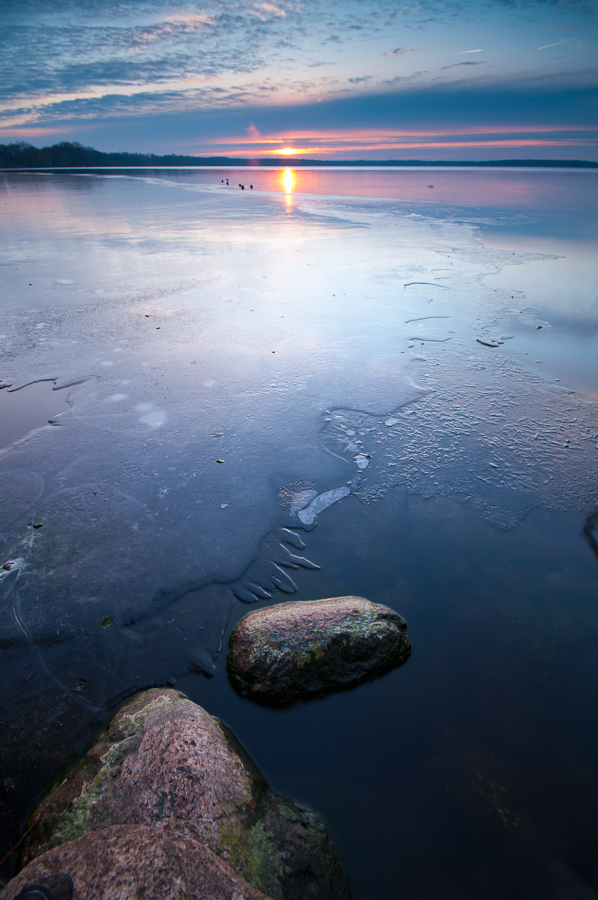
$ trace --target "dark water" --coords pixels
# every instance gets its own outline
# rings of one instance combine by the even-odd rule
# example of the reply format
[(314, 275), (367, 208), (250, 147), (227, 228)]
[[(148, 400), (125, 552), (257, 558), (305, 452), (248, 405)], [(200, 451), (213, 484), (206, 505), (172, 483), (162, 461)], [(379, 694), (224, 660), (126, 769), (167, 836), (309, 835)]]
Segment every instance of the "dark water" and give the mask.
[[(2, 577), (2, 842), (9, 850), (38, 792), (128, 691), (170, 681), (230, 725), (276, 788), (319, 809), (332, 829), (359, 900), (498, 897), (589, 898), (598, 892), (596, 722), (597, 564), (589, 521), (596, 509), (598, 316), (595, 262), (596, 175), (592, 172), (368, 171), (364, 172), (182, 171), (97, 174), (7, 174), (2, 184), (7, 211), (1, 263), (6, 289), (0, 343), (4, 396), (32, 419), (29, 436), (11, 415), (19, 440), (0, 453), (2, 557), (14, 563)], [(235, 695), (225, 678), (223, 644), (252, 597), (266, 592), (276, 601), (356, 594), (395, 607), (407, 620), (414, 653), (407, 665), (374, 684), (281, 712), (255, 708)], [(33, 406), (33, 394), (61, 398), (62, 411)], [(223, 186), (226, 176), (254, 189)]]
[(597, 682), (593, 655), (598, 626), (596, 611), (596, 561), (579, 537), (576, 519), (536, 512), (516, 531), (498, 533), (458, 504), (435, 499), (414, 501), (399, 492), (353, 516), (340, 506), (330, 512), (330, 525), (309, 535), (310, 558), (323, 565), (322, 575), (301, 578), (301, 595), (307, 599), (352, 591), (398, 608), (407, 617), (411, 639), (417, 650), (409, 664), (377, 683), (281, 713), (247, 708), (223, 679), (207, 688), (192, 678), (182, 679), (181, 688), (234, 723), (238, 735), (278, 788), (304, 801), (308, 800), (324, 813), (350, 865), (356, 896), (376, 898), (411, 897), (581, 897), (595, 878), (596, 805), (598, 786), (595, 765), (596, 723), (592, 711)]
[(30, 433), (35, 428), (45, 426), (70, 408), (62, 395), (53, 391), (53, 382), (40, 382), (20, 388), (21, 393), (5, 388), (0, 393), (0, 449), (4, 448)]

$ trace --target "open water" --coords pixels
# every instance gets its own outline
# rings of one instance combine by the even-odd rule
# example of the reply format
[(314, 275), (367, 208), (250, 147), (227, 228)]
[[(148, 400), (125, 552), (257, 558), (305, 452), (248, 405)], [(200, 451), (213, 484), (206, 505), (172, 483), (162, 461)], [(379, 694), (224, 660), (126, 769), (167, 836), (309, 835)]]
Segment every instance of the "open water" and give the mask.
[[(587, 900), (598, 895), (598, 780), (596, 698), (598, 690), (598, 278), (595, 266), (598, 173), (580, 170), (223, 170), (211, 169), (0, 172), (0, 668), (0, 856), (11, 849), (43, 787), (129, 693), (157, 684), (173, 684), (229, 724), (275, 788), (320, 810), (334, 835), (357, 900)], [(283, 711), (261, 709), (235, 695), (226, 678), (225, 655), (230, 628), (255, 604), (355, 594), (390, 605), (407, 618), (413, 650), (409, 663), (375, 683)]]

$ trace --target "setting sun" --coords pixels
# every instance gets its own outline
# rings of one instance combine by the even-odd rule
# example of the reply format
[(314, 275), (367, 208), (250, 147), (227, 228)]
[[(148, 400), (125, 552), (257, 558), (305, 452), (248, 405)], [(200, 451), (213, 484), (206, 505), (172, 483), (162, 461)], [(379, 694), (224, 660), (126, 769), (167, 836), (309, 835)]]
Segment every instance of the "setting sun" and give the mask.
[(275, 152), (282, 155), (291, 155), (299, 153), (301, 151), (291, 147), (288, 147), (280, 149), (273, 151)]

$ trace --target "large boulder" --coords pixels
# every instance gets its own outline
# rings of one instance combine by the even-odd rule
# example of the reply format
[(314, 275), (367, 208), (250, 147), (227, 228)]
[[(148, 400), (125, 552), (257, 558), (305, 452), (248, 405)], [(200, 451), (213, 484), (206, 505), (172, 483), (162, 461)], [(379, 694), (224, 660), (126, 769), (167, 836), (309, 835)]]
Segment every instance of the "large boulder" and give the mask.
[(292, 601), (260, 609), (245, 616), (235, 627), (230, 637), (227, 667), (230, 681), (239, 693), (262, 705), (281, 707), (336, 691), (346, 690), (367, 681), (375, 680), (406, 661), (412, 651), (406, 633), (406, 621), (392, 609), (358, 597), (349, 596), (314, 601)]
[(49, 850), (29, 863), (2, 891), (2, 900), (13, 900), (24, 886), (64, 871), (71, 876), (75, 886), (73, 900), (130, 900), (134, 898), (151, 900), (269, 900), (265, 895), (253, 887), (209, 849), (176, 828), (133, 825), (114, 825), (88, 833), (77, 839)]
[(210, 849), (244, 879), (273, 900), (347, 900), (350, 894), (326, 830), (316, 813), (298, 806), (273, 791), (226, 726), (173, 689), (153, 689), (140, 694), (117, 712), (105, 732), (95, 741), (85, 759), (70, 771), (57, 791), (52, 787), (30, 820), (33, 824), (22, 848), (22, 864), (55, 847), (116, 824), (176, 828), (178, 833)]

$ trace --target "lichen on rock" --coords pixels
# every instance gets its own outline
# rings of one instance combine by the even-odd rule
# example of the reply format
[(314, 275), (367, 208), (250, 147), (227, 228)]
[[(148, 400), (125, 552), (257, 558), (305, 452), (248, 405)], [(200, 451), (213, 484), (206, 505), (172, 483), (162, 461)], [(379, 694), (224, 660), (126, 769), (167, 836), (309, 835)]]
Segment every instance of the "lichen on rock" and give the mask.
[(42, 812), (29, 831), (21, 852), (21, 865), (56, 847), (95, 831), (118, 825), (170, 828), (209, 849), (256, 889), (274, 900), (349, 900), (347, 885), (325, 826), (314, 812), (301, 808), (274, 792), (227, 727), (174, 689), (152, 689), (139, 695), (119, 709), (105, 732), (96, 739), (85, 759), (70, 771), (56, 792), (53, 786), (37, 808)]
[(234, 628), (230, 638), (227, 665), (230, 681), (239, 693), (260, 704), (277, 707), (289, 706), (299, 701), (354, 687), (367, 681), (375, 680), (406, 661), (412, 651), (406, 633), (406, 621), (391, 608), (358, 597), (348, 596), (314, 601), (293, 601), (263, 608), (247, 615)]
[(3, 900), (13, 900), (27, 883), (35, 883), (62, 870), (72, 877), (75, 887), (73, 900), (130, 900), (134, 897), (155, 900), (197, 900), (208, 897), (212, 900), (270, 900), (263, 892), (257, 890), (210, 850), (175, 827), (160, 828), (137, 825), (114, 825), (86, 833), (74, 841), (61, 844), (37, 857), (6, 885), (2, 893)]

